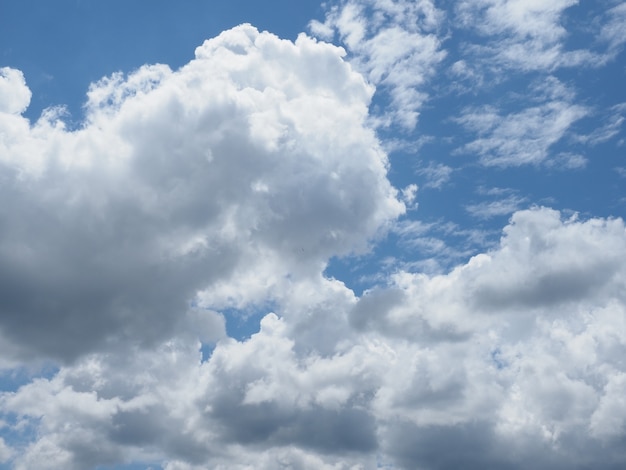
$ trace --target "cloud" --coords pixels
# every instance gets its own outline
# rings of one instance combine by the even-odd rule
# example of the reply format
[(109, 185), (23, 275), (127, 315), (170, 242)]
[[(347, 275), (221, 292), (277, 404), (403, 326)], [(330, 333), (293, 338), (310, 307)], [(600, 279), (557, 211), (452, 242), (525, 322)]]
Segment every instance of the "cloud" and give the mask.
[(7, 67), (0, 68), (0, 113), (16, 114), (20, 114), (25, 111), (29, 104), (31, 97), (31, 93), (25, 83), (24, 77), (21, 71)]
[(422, 166), (417, 169), (417, 174), (426, 178), (426, 182), (423, 186), (424, 188), (441, 189), (449, 180), (454, 170), (449, 166), (444, 164), (431, 161), (427, 166)]
[(324, 24), (313, 20), (310, 25), (311, 32), (324, 39), (331, 40), (335, 34), (346, 47), (350, 62), (374, 84), (389, 95), (390, 103), (389, 111), (385, 111), (379, 118), (381, 125), (397, 124), (409, 130), (416, 126), (420, 109), (428, 98), (425, 86), (433, 76), (438, 65), (447, 55), (442, 48), (439, 33), (445, 14), (430, 0), (415, 1), (344, 0), (329, 8)]
[[(505, 167), (533, 164), (553, 164), (550, 160), (550, 148), (561, 140), (575, 122), (586, 116), (590, 112), (584, 107), (574, 103), (572, 93), (557, 80), (552, 78), (546, 80), (544, 84), (532, 87), (525, 101), (537, 101), (535, 105), (522, 104), (520, 110), (504, 112), (496, 106), (489, 105), (466, 108), (455, 121), (471, 132), (477, 134), (477, 138), (464, 145), (458, 152), (478, 155), (483, 165)], [(579, 158), (560, 158), (566, 167), (578, 167), (582, 163)]]
[(488, 219), (496, 216), (509, 215), (518, 210), (523, 203), (527, 200), (522, 197), (514, 195), (510, 195), (506, 197), (495, 201), (485, 201), (480, 203), (467, 205), (466, 209), (471, 215), (480, 219)]
[(372, 89), (342, 59), (342, 50), (301, 35), (294, 44), (243, 25), (206, 42), (196, 50), (196, 58), (175, 72), (164, 65), (144, 66), (126, 77), (116, 73), (95, 83), (89, 88), (85, 123), (74, 131), (67, 130), (57, 111), (48, 109), (34, 125), (15, 112), (22, 111), (30, 94), (19, 71), (3, 68), (3, 86), (20, 91), (1, 116), (6, 128), (0, 154), (3, 200), (8, 202), (1, 211), (0, 276), (2, 354), (8, 357), (51, 357), (69, 361), (91, 351), (157, 344), (183, 321), (194, 303), (202, 307), (240, 305), (253, 300), (260, 290), (237, 288), (252, 278), (262, 279), (264, 291), (288, 276), (305, 276), (323, 269), (329, 257), (367, 249), (369, 240), (405, 209), (386, 178), (387, 159), (372, 131), (364, 125)]
[(49, 379), (39, 379), (1, 397), (0, 407), (38, 430), (36, 438), (14, 459), (14, 468), (86, 468), (107, 462), (160, 461), (169, 469), (222, 468), (274, 468), (278, 464), (293, 468), (375, 468), (380, 461), (401, 468), (435, 468), (451, 466), (525, 468), (568, 468), (590, 464), (597, 468), (613, 468), (624, 460), (624, 365), (626, 316), (625, 269), (620, 261), (626, 253), (626, 227), (621, 219), (562, 219), (558, 211), (540, 208), (514, 213), (498, 246), (441, 275), (397, 272), (386, 286), (376, 287), (358, 298), (339, 281), (315, 277), (293, 281), (276, 302), (276, 310), (262, 318), (260, 331), (244, 341), (220, 339), (209, 359), (203, 362), (191, 332), (186, 331), (150, 350), (135, 349), (131, 355), (114, 352), (89, 354)]
[(10, 447), (5, 443), (4, 439), (0, 438), (0, 463), (4, 463), (6, 462), (12, 457), (13, 453)]
[(576, 140), (589, 145), (592, 146), (604, 143), (620, 135), (625, 120), (624, 113), (626, 110), (626, 103), (619, 103), (602, 112), (600, 118), (603, 123), (587, 135), (580, 135), (576, 137)]
[(568, 10), (578, 4), (578, 0), (561, 0), (548, 3), (543, 2), (512, 0), (481, 0), (479, 1), (464, 1), (456, 4), (456, 16), (459, 27), (477, 32), (480, 37), (494, 40), (487, 43), (465, 41), (465, 49), (468, 54), (476, 59), (471, 62), (479, 64), (464, 72), (470, 76), (482, 75), (484, 71), (491, 70), (498, 73), (504, 70), (514, 70), (526, 72), (535, 71), (551, 72), (557, 68), (584, 65), (599, 65), (607, 60), (603, 53), (594, 52), (591, 48), (570, 50), (566, 46), (566, 40), (571, 32), (565, 26)]
[(600, 36), (602, 40), (607, 42), (609, 47), (609, 52), (615, 56), (626, 42), (626, 34), (624, 31), (624, 26), (626, 26), (626, 6), (622, 3), (608, 10), (607, 14), (608, 20), (603, 25), (601, 29)]
[[(457, 224), (440, 220), (427, 223), (417, 220), (402, 219), (395, 224), (392, 233), (398, 237), (398, 245), (405, 256), (398, 258), (393, 258), (393, 263), (387, 267), (387, 275), (402, 270), (411, 272), (442, 273), (462, 262), (477, 252), (492, 244), (488, 239), (496, 237), (498, 232), (492, 233), (483, 229), (475, 228), (465, 229)], [(380, 282), (387, 282), (385, 278)]]

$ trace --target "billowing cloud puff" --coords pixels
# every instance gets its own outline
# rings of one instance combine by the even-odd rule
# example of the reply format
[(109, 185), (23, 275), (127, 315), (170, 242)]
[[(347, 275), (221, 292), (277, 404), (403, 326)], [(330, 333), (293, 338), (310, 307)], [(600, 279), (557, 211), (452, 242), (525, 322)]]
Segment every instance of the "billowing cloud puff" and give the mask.
[[(196, 52), (196, 58), (176, 72), (163, 65), (144, 66), (127, 77), (117, 73), (90, 86), (84, 125), (69, 131), (53, 108), (32, 125), (20, 115), (30, 94), (19, 71), (4, 68), (1, 85), (13, 99), (6, 101), (0, 150), (1, 196), (5, 203), (0, 213), (0, 278), (2, 355), (17, 357), (45, 355), (68, 360), (86, 352), (132, 344), (149, 345), (169, 334), (191, 306), (239, 306), (266, 292), (283, 279), (319, 272), (330, 257), (366, 249), (368, 240), (405, 209), (386, 178), (386, 158), (371, 130), (363, 126), (372, 89), (342, 59), (342, 49), (302, 36), (293, 43), (244, 25), (205, 42)], [(224, 331), (205, 332), (205, 336), (219, 337)]]
[(11, 68), (5, 67), (0, 69), (0, 113), (19, 114), (26, 110), (30, 102), (31, 97), (31, 93), (25, 83), (24, 77), (21, 71)]

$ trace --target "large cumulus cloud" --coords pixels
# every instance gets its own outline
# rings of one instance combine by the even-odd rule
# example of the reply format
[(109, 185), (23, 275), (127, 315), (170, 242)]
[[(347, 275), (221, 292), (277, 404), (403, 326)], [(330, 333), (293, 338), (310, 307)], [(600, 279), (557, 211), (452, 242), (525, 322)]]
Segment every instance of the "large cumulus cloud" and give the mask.
[(90, 86), (84, 124), (76, 130), (67, 130), (60, 109), (50, 109), (33, 125), (20, 115), (31, 96), (20, 72), (3, 68), (2, 91), (12, 97), (1, 116), (0, 169), (3, 178), (0, 251), (0, 328), (5, 356), (47, 355), (68, 360), (86, 352), (132, 343), (149, 345), (168, 334), (192, 304), (198, 304), (201, 290), (203, 306), (245, 303), (284, 278), (321, 270), (329, 257), (365, 249), (369, 239), (404, 209), (386, 178), (386, 158), (370, 130), (363, 126), (372, 89), (341, 58), (342, 50), (301, 36), (295, 44), (243, 25), (206, 42), (196, 50), (196, 59), (175, 72), (163, 65), (145, 66), (125, 77), (117, 73)]

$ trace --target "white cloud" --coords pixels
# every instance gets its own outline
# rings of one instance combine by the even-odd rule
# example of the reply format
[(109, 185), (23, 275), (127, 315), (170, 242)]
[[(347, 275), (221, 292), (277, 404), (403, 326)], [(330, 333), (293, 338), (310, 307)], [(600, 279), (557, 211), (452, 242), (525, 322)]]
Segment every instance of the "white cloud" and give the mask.
[(525, 198), (515, 195), (510, 195), (494, 201), (484, 201), (480, 203), (472, 204), (465, 206), (466, 210), (473, 216), (482, 219), (488, 219), (497, 216), (509, 215), (518, 210), (522, 204), (526, 202)]
[[(454, 7), (455, 15), (451, 27), (457, 31), (461, 42), (462, 57), (450, 67), (451, 74), (458, 79), (465, 80), (466, 84), (455, 83), (452, 88), (462, 91), (474, 90), (509, 80), (513, 72), (517, 78), (528, 73), (553, 73), (558, 69), (578, 67), (601, 67), (616, 58), (626, 40), (623, 33), (626, 14), (622, 3), (610, 9), (606, 4), (599, 5), (571, 0), (559, 0), (550, 2), (521, 0), (479, 0), (457, 2)], [(581, 46), (575, 46), (575, 42), (570, 41), (573, 37), (584, 38)], [(584, 11), (585, 20), (581, 21), (578, 16)]]
[(411, 184), (405, 188), (401, 191), (406, 207), (412, 209), (417, 209), (417, 204), (415, 201), (418, 189), (418, 186), (415, 184)]
[[(394, 225), (393, 232), (398, 238), (398, 245), (404, 256), (393, 260), (393, 264), (386, 269), (386, 275), (402, 270), (413, 272), (435, 273), (439, 274), (444, 272), (470, 257), (477, 252), (483, 250), (491, 244), (488, 239), (498, 235), (477, 228), (465, 229), (454, 223), (441, 220), (434, 222), (427, 223), (417, 220), (403, 219)], [(386, 282), (386, 276), (378, 282)]]
[(422, 166), (417, 169), (417, 174), (425, 177), (426, 181), (423, 186), (425, 188), (441, 189), (449, 180), (454, 170), (449, 166), (444, 164), (431, 161), (427, 166)]
[[(0, 323), (3, 355), (22, 357), (43, 355), (70, 360), (85, 352), (157, 343), (183, 320), (190, 305), (200, 302), (202, 307), (241, 306), (288, 278), (320, 273), (330, 256), (368, 249), (368, 241), (405, 209), (386, 178), (387, 159), (372, 131), (364, 125), (372, 89), (342, 59), (342, 50), (301, 35), (295, 44), (243, 25), (206, 42), (196, 50), (196, 58), (176, 72), (163, 65), (144, 66), (126, 78), (117, 73), (90, 86), (84, 126), (69, 132), (55, 111), (48, 111), (33, 125), (14, 112), (23, 107), (23, 99), (0, 116), (11, 124), (5, 128), (0, 155), (2, 178), (2, 200), (11, 202), (1, 210), (0, 275), (3, 301)], [(12, 86), (26, 90), (20, 72), (5, 72)], [(206, 337), (219, 337), (224, 327), (212, 320), (216, 333), (202, 332)], [(240, 288), (250, 282), (250, 290)]]
[(0, 463), (4, 463), (8, 461), (14, 454), (14, 452), (5, 442), (0, 436)]
[(396, 273), (390, 286), (373, 289), (357, 299), (341, 282), (321, 278), (298, 281), (283, 291), (275, 312), (262, 319), (260, 332), (246, 341), (220, 340), (208, 361), (201, 363), (199, 351), (187, 332), (150, 351), (88, 355), (50, 379), (40, 379), (2, 397), (0, 406), (38, 429), (37, 439), (14, 460), (15, 468), (89, 468), (98, 462), (162, 460), (169, 469), (224, 468), (274, 468), (279, 464), (293, 468), (375, 468), (378, 461), (392, 462), (398, 468), (430, 467), (464, 461), (466, 465), (559, 468), (587, 464), (604, 469), (623, 461), (624, 366), (626, 314), (625, 281), (626, 229), (621, 219), (562, 220), (558, 212), (542, 208), (514, 213), (498, 247), (443, 275)]
[(516, 0), (480, 0), (459, 2), (456, 7), (457, 19), (462, 27), (473, 30), (482, 36), (494, 39), (487, 44), (472, 43), (466, 44), (466, 51), (477, 60), (471, 61), (478, 64), (465, 73), (471, 75), (483, 75), (479, 69), (483, 67), (497, 71), (512, 69), (523, 71), (545, 71), (550, 72), (559, 67), (568, 67), (584, 64), (596, 65), (604, 60), (601, 56), (587, 49), (567, 50), (565, 44), (568, 34), (563, 22), (568, 9), (578, 4), (578, 0), (561, 0), (549, 2)]
[(413, 129), (416, 125), (420, 109), (428, 97), (424, 87), (433, 76), (437, 66), (445, 57), (438, 31), (445, 15), (430, 0), (410, 1), (360, 0), (345, 0), (330, 9), (323, 24), (314, 20), (310, 25), (311, 31), (324, 39), (330, 40), (335, 32), (347, 49), (351, 63), (373, 83), (390, 94), (390, 110), (379, 117), (381, 125), (398, 124), (407, 129)]
[(601, 39), (607, 42), (609, 46), (609, 53), (616, 54), (626, 41), (626, 34), (625, 30), (626, 24), (626, 4), (620, 3), (608, 11), (608, 20), (602, 27), (600, 34)]
[[(463, 153), (476, 154), (483, 165), (505, 167), (529, 164), (555, 164), (550, 161), (550, 147), (561, 140), (575, 122), (587, 115), (589, 111), (584, 107), (573, 103), (572, 95), (559, 81), (546, 79), (546, 84), (538, 88), (534, 86), (530, 98), (540, 102), (535, 105), (526, 105), (519, 111), (505, 112), (493, 106), (484, 106), (477, 108), (466, 108), (456, 121), (472, 132), (477, 134), (477, 138), (464, 145), (459, 151)], [(564, 166), (581, 166), (580, 158), (562, 158)]]
[(591, 145), (597, 145), (608, 141), (615, 137), (620, 135), (625, 119), (624, 114), (626, 111), (626, 103), (619, 103), (607, 110), (596, 114), (600, 114), (600, 119), (605, 122), (587, 135), (579, 135), (576, 140)]
[[(509, 32), (518, 37), (536, 38), (545, 43), (551, 43), (563, 37), (567, 33), (560, 23), (560, 18), (564, 10), (576, 4), (578, 0), (560, 0), (548, 3), (537, 1), (507, 0), (480, 0), (473, 2), (461, 2), (457, 6), (459, 16), (465, 25), (471, 25), (484, 34), (492, 35), (505, 32)], [(479, 23), (471, 23), (478, 16), (486, 21)]]
[(0, 113), (19, 114), (25, 111), (29, 104), (31, 97), (31, 93), (27, 86), (22, 72), (8, 67), (4, 67), (0, 69)]

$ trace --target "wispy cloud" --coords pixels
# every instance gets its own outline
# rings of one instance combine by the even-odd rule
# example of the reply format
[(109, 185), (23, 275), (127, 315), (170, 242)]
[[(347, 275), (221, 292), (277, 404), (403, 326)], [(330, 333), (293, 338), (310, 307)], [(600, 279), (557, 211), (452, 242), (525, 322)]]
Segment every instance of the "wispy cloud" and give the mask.
[(613, 59), (625, 41), (622, 27), (626, 24), (623, 4), (606, 11), (601, 5), (587, 14), (593, 19), (580, 26), (589, 36), (587, 47), (570, 48), (568, 42), (573, 32), (565, 27), (573, 25), (568, 22), (571, 9), (580, 7), (578, 0), (562, 0), (547, 2), (512, 0), (479, 0), (458, 2), (456, 6), (455, 26), (478, 35), (476, 40), (466, 39), (462, 41), (463, 58), (454, 64), (452, 71), (456, 76), (465, 78), (467, 82), (479, 86), (507, 79), (506, 71), (551, 73), (558, 69), (580, 66), (598, 67)]
[(600, 34), (600, 39), (608, 43), (609, 51), (610, 55), (616, 55), (626, 42), (626, 3), (620, 3), (607, 12), (608, 20), (603, 23)]
[(563, 138), (572, 124), (588, 114), (588, 109), (571, 101), (572, 97), (558, 81), (552, 80), (548, 91), (540, 89), (531, 90), (530, 101), (534, 98), (541, 102), (527, 107), (522, 103), (521, 109), (507, 112), (495, 106), (488, 105), (476, 108), (466, 108), (456, 120), (460, 124), (466, 129), (478, 136), (458, 150), (461, 153), (477, 155), (483, 165), (504, 167), (531, 164), (537, 165), (546, 161), (550, 155), (549, 151), (551, 146)]
[(329, 10), (324, 23), (312, 20), (310, 27), (313, 34), (325, 39), (332, 39), (336, 34), (349, 53), (348, 58), (357, 70), (365, 74), (369, 80), (390, 95), (390, 107), (379, 118), (378, 125), (385, 126), (395, 123), (407, 129), (413, 129), (417, 123), (420, 109), (428, 97), (425, 86), (432, 79), (438, 64), (447, 56), (442, 47), (439, 30), (446, 15), (430, 0), (415, 1), (355, 0), (344, 0)]
[(503, 198), (492, 201), (485, 201), (478, 203), (465, 206), (468, 213), (477, 218), (484, 220), (499, 216), (509, 215), (521, 208), (523, 204), (527, 202), (526, 198), (514, 195), (510, 195)]
[(448, 183), (454, 170), (453, 168), (444, 164), (430, 161), (427, 166), (421, 166), (415, 171), (418, 175), (422, 176), (427, 180), (423, 183), (422, 187), (426, 188), (439, 189), (443, 187), (447, 183)]
[(580, 134), (575, 137), (576, 141), (590, 145), (596, 145), (606, 142), (619, 135), (620, 135), (625, 121), (626, 107), (626, 103), (621, 103), (611, 107), (610, 109), (600, 111), (596, 110), (594, 113), (598, 119), (601, 125), (588, 134)]

